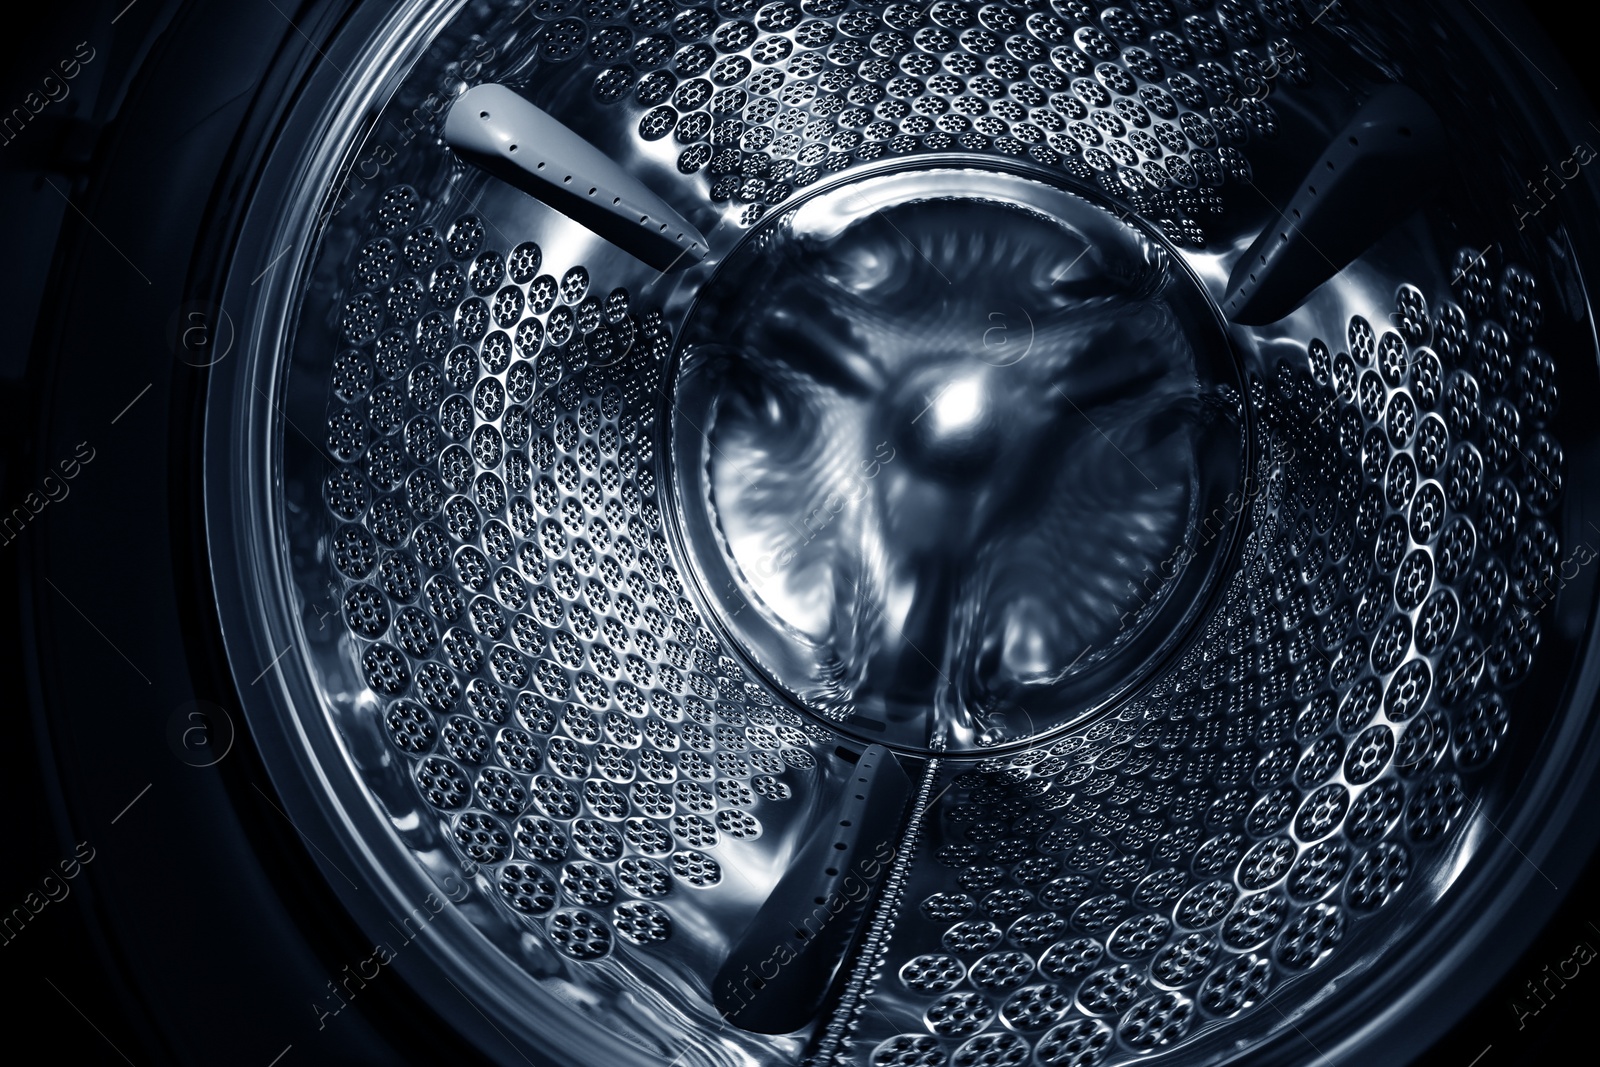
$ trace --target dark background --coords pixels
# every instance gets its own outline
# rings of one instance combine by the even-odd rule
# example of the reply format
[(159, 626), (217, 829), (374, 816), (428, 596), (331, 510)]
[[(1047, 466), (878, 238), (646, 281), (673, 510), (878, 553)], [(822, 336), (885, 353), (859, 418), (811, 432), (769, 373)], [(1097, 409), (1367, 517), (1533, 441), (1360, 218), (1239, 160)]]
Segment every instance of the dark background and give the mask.
[[(0, 287), (0, 499), (11, 500), (28, 488), (17, 476), (29, 454), (21, 431), (30, 425), (30, 402), (24, 374), (36, 310), (45, 292), (51, 246), (66, 209), (40, 186), (44, 173), (68, 182), (91, 165), (107, 94), (99, 89), (123, 83), (140, 61), (141, 43), (178, 0), (70, 1), (13, 6), (0, 25), (0, 105), (20, 101), (81, 40), (90, 39), (98, 54), (75, 82), (72, 97), (45, 109), (13, 143), (0, 148), (0, 220), (6, 228), (4, 285)], [(118, 987), (114, 957), (94, 936), (81, 892), (50, 904), (10, 943), (0, 945), (5, 1041), (14, 1056), (30, 1046), (58, 1063), (164, 1063), (138, 1010), (138, 994)], [(1560, 887), (1566, 901), (1542, 934), (1499, 983), (1421, 1063), (1465, 1067), (1502, 1067), (1567, 1061), (1571, 1050), (1588, 1048), (1600, 996), (1600, 965), (1585, 968), (1534, 1014), (1517, 1013), (1537, 1006), (1525, 985), (1540, 982), (1582, 942), (1600, 950), (1600, 865), (1592, 857), (1578, 884)], [(13, 812), (0, 879), (0, 913), (9, 913), (72, 851), (51, 808), (47, 753), (28, 713), (23, 640), (0, 637), (0, 712), (5, 750), (0, 767), (0, 810)], [(1544, 25), (1572, 74), (1557, 80), (1595, 101), (1600, 79), (1576, 5), (1542, 0), (1525, 4)], [(440, 1051), (428, 1036), (427, 1012), (392, 981), (357, 1004), (378, 1029), (405, 1035), (406, 1059)], [(318, 915), (314, 926), (334, 961), (364, 959), (363, 938), (336, 915)], [(18, 553), (9, 545), (0, 556), (0, 604), (19, 605)], [(323, 1062), (331, 1047), (299, 1048), (283, 1064)], [(308, 859), (290, 855), (288, 883), (307, 885)], [(241, 5), (273, 2), (287, 16), (295, 15), (294, 0), (234, 0)], [(1, 634), (22, 624), (21, 608), (0, 625)], [(169, 774), (195, 773), (175, 760)], [(152, 878), (183, 874), (151, 870)], [(307, 909), (320, 908), (309, 891)]]

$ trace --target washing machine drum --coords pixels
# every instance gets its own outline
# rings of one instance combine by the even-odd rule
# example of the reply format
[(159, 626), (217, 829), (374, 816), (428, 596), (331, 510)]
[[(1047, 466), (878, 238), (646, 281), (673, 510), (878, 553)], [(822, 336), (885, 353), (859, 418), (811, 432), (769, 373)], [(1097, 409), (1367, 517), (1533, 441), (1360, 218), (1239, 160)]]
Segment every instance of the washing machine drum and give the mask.
[(244, 715), (276, 780), (306, 782), (296, 815), (332, 827), (347, 894), (381, 902), (380, 944), (454, 985), (508, 1039), (560, 1063), (975, 1065), (1272, 1062), (1409, 1055), (1539, 866), (1582, 822), (1567, 803), (1594, 775), (1591, 537), (1596, 346), (1585, 288), (1594, 235), (1593, 139), (1474, 6), (1241, 0), (967, 2), (552, 0), (506, 4), (397, 4), (293, 102), (253, 189), (222, 302), (244, 326), (233, 356), (209, 369), (205, 436), (207, 540), (222, 628), (241, 686)]

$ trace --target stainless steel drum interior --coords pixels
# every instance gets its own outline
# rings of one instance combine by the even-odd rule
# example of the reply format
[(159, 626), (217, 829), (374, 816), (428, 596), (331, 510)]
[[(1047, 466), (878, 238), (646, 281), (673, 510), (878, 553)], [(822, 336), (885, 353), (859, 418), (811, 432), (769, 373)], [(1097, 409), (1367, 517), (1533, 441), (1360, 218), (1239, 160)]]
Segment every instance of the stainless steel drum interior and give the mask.
[(208, 409), (207, 512), (224, 626), (234, 660), (273, 668), (244, 692), (250, 721), (284, 724), (268, 768), (309, 781), (409, 951), (513, 1034), (564, 1062), (936, 1065), (1300, 1062), (1392, 1030), (1442, 980), (1468, 932), (1498, 921), (1570, 816), (1560, 785), (1593, 775), (1593, 419), (1597, 351), (1582, 269), (1588, 189), (1546, 180), (1591, 158), (1505, 42), (1458, 5), (1181, 0), (975, 2), (478, 0), (398, 5), (338, 52), (342, 74), (297, 104), (248, 224), (255, 246), (286, 257), (248, 293), (240, 359), (213, 377)]

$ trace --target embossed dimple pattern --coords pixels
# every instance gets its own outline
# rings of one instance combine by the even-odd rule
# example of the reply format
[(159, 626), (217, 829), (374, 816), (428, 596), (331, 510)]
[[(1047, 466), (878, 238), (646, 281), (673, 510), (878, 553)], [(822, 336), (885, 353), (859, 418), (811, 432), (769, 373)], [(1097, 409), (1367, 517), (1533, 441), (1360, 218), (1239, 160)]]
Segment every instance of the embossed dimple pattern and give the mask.
[[(1264, 433), (1237, 574), (1180, 665), (1117, 715), (1023, 754), (961, 766), (934, 803), (877, 985), (890, 1015), (863, 1013), (851, 1055), (878, 1065), (1127, 1063), (1257, 1009), (1287, 979), (1321, 967), (1435, 873), (1512, 725), (1511, 690), (1528, 675), (1562, 571), (1563, 452), (1551, 429), (1560, 399), (1535, 276), (1464, 248), (1443, 291), (1402, 284), (1385, 322), (1345, 317), (1251, 392)], [(509, 922), (530, 925), (552, 953), (578, 964), (674, 942), (684, 901), (715, 899), (740, 848), (767, 835), (814, 765), (821, 733), (749, 682), (697, 615), (664, 537), (652, 429), (670, 335), (658, 316), (578, 263), (548, 263), (536, 242), (491, 248), (481, 219), (445, 220), (403, 185), (379, 198), (369, 236), (349, 257), (325, 422), (313, 435), (330, 462), (323, 488), (336, 610), (369, 691), (372, 722), (458, 856), (484, 869), (486, 892)], [(1242, 147), (1274, 134), (1266, 83), (1300, 85), (1307, 73), (1292, 44), (1310, 16), (1278, 0), (876, 4), (541, 0), (541, 62), (592, 65), (594, 94), (748, 225), (805, 186), (858, 162), (938, 150), (1028, 158), (1090, 182), (1193, 242), (1226, 181), (1250, 179)]]
[[(1318, 967), (1435, 866), (1473, 799), (1475, 774), (1491, 761), (1509, 727), (1506, 692), (1528, 675), (1548, 607), (1560, 592), (1563, 551), (1554, 519), (1563, 489), (1561, 449), (1550, 428), (1558, 397), (1552, 359), (1537, 346), (1538, 288), (1529, 272), (1468, 248), (1458, 257), (1453, 292), (1400, 286), (1389, 328), (1354, 316), (1252, 390), (1265, 431), (1240, 564), (1219, 608), (1175, 670), (1117, 715), (1021, 755), (983, 761), (953, 775), (932, 814), (894, 946), (943, 945), (940, 997), (986, 1034), (1001, 1026), (1030, 1044), (1037, 1063), (1122, 1062), (1183, 1041), (1195, 1029), (1252, 1012), (1285, 979)], [(872, 1041), (915, 1043), (925, 1062), (950, 1062), (963, 1044), (925, 1015), (923, 1034), (886, 1037), (889, 1022), (862, 1017)], [(906, 977), (933, 973), (929, 962), (900, 964), (904, 996), (930, 1010), (934, 990)]]
[(341, 608), (381, 729), (463, 858), (481, 867), (508, 915), (537, 924), (556, 951), (579, 963), (604, 958), (621, 943), (647, 948), (671, 940), (673, 894), (720, 885), (724, 849), (760, 837), (772, 811), (793, 795), (798, 772), (816, 764), (810, 748), (821, 732), (749, 683), (689, 602), (663, 535), (651, 428), (669, 336), (657, 313), (637, 309), (625, 289), (601, 290), (585, 267), (548, 265), (536, 243), (489, 249), (479, 218), (431, 225), (415, 192), (399, 186), (381, 198), (374, 235), (354, 255), (325, 429), (330, 556)]
[(1225, 0), (1214, 7), (1139, 0), (1120, 5), (1075, 0), (864, 4), (850, 0), (732, 1), (687, 9), (641, 0), (630, 5), (544, 4), (542, 62), (587, 65), (580, 77), (600, 104), (625, 111), (645, 146), (666, 146), (684, 175), (702, 175), (709, 198), (735, 206), (745, 226), (816, 180), (858, 163), (936, 151), (1024, 158), (1092, 183), (1160, 223), (1176, 241), (1200, 243), (1202, 219), (1221, 208), (1218, 187), (1251, 179), (1243, 145), (1276, 137), (1278, 120), (1269, 98), (1276, 85), (1305, 86), (1310, 72), (1297, 40), (1306, 23), (1296, 4)]

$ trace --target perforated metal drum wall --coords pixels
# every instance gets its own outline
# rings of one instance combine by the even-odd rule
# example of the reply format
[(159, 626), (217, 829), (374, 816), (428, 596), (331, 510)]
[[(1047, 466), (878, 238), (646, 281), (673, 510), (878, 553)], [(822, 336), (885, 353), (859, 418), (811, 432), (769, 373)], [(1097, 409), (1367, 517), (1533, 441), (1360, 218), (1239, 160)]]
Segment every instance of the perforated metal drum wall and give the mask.
[(1277, 134), (1272, 90), (1309, 83), (1311, 65), (1297, 37), (1311, 21), (1298, 3), (1262, 5), (1230, 1), (1198, 8), (1158, 1), (1128, 5), (960, 3), (857, 5), (851, 3), (679, 5), (660, 3), (533, 4), (530, 14), (547, 21), (530, 90), (536, 100), (607, 114), (608, 135), (635, 133), (636, 151), (673, 166), (746, 226), (797, 191), (855, 164), (931, 152), (991, 153), (1038, 163), (1104, 189), (1161, 224), (1175, 240), (1198, 243), (1206, 216), (1220, 209), (1217, 188), (1249, 181), (1250, 169), (1242, 145)]
[[(493, 957), (502, 995), (542, 1006), (509, 1026), (605, 1027), (664, 1063), (857, 1063), (901, 1067), (1118, 1064), (1155, 1054), (1200, 1063), (1245, 1057), (1377, 975), (1459, 893), (1518, 777), (1552, 757), (1543, 744), (1583, 716), (1559, 700), (1591, 610), (1585, 478), (1568, 461), (1573, 395), (1592, 395), (1595, 350), (1579, 270), (1558, 241), (1519, 244), (1516, 216), (1462, 213), (1488, 194), (1417, 199), (1401, 223), (1279, 321), (1257, 329), (1214, 320), (1239, 383), (1208, 400), (1245, 438), (1238, 477), (1213, 499), (1194, 491), (1164, 565), (1218, 552), (1218, 573), (1135, 679), (1072, 715), (894, 748), (911, 789), (856, 896), (843, 881), (875, 841), (841, 834), (832, 891), (776, 926), (762, 905), (845, 803), (872, 727), (812, 705), (734, 620), (764, 610), (723, 536), (731, 580), (711, 582), (683, 512), (710, 492), (676, 464), (685, 410), (686, 328), (709, 291), (771, 295), (723, 263), (771, 253), (778, 233), (813, 196), (887, 174), (1004, 171), (1131, 224), (1215, 312), (1241, 253), (1263, 228), (1295, 227), (1278, 206), (1377, 83), (1405, 78), (1358, 5), (1285, 2), (894, 4), (538, 0), (530, 5), (463, 4), (327, 155), (301, 206), (321, 226), (281, 307), (281, 345), (258, 353), (260, 390), (279, 411), (260, 488), (288, 610), (316, 706), (279, 707), (343, 756), (321, 770), (387, 825), (383, 855), (469, 887), (446, 970)], [(450, 98), (482, 80), (508, 84), (640, 176), (706, 235), (712, 254), (689, 270), (657, 271), (453, 155), (440, 136)], [(727, 1012), (732, 987), (753, 998), (778, 974), (725, 974), (730, 953), (762, 936), (803, 941), (850, 923), (807, 1025), (771, 1035)], [(1132, 583), (1141, 602), (1177, 577), (1146, 567)], [(737, 469), (755, 494), (767, 491), (761, 470)]]

